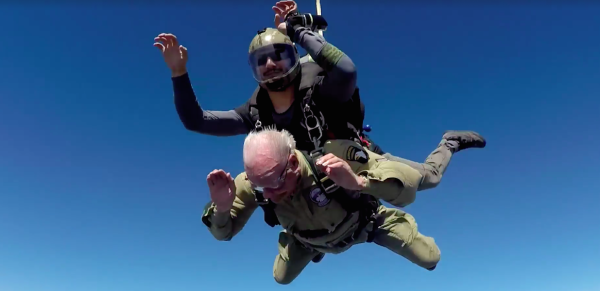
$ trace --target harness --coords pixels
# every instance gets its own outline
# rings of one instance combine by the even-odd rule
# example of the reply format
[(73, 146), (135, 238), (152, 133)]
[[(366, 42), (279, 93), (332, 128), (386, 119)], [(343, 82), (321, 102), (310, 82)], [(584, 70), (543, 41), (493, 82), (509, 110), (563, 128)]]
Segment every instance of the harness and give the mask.
[[(294, 101), (301, 104), (292, 104), (291, 110), (301, 110), (302, 121), (298, 122), (296, 113), (291, 124), (289, 130), (296, 139), (298, 147), (308, 162), (313, 173), (313, 179), (327, 197), (338, 202), (349, 215), (359, 212), (359, 225), (356, 231), (335, 246), (342, 247), (352, 242), (363, 230), (372, 221), (377, 228), (382, 222), (382, 217), (376, 212), (380, 202), (370, 195), (360, 194), (357, 199), (350, 197), (345, 190), (334, 183), (328, 176), (317, 169), (314, 162), (320, 157), (324, 155), (323, 146), (324, 142), (330, 139), (348, 139), (356, 141), (362, 144), (358, 128), (362, 128), (364, 106), (360, 100), (358, 88), (356, 88), (351, 102), (343, 106), (351, 106), (333, 110), (329, 108), (331, 113), (349, 110), (342, 115), (347, 124), (341, 124), (335, 113), (328, 117), (338, 128), (331, 128), (326, 121), (323, 112), (315, 102), (313, 95), (324, 77), (319, 73), (323, 70), (317, 64), (311, 63), (302, 63), (301, 83), (296, 85), (297, 92), (305, 96), (300, 100)], [(265, 94), (259, 94), (261, 88), (257, 88), (249, 103), (249, 111), (252, 124), (255, 130), (259, 131), (268, 126), (275, 126), (281, 129), (273, 120), (272, 112), (273, 112), (272, 104)], [(276, 204), (269, 200), (264, 198), (262, 191), (254, 189), (254, 193), (257, 204), (264, 210), (264, 220), (269, 226), (274, 227), (280, 223), (275, 212)], [(326, 228), (321, 230), (301, 231), (299, 235), (306, 238), (318, 237), (330, 233)], [(301, 130), (307, 134), (310, 144), (302, 145)], [(370, 232), (366, 242), (372, 242), (374, 238), (374, 232)], [(333, 134), (338, 130), (341, 134)]]
[[(356, 88), (351, 100), (340, 108), (332, 108), (326, 104), (315, 102), (314, 95), (324, 77), (320, 74), (323, 70), (316, 63), (302, 63), (301, 81), (296, 88), (300, 95), (304, 95), (301, 100), (295, 100), (290, 109), (300, 111), (301, 115), (301, 121), (295, 113), (294, 118), (288, 129), (296, 139), (300, 150), (316, 149), (322, 146), (325, 141), (331, 139), (348, 139), (360, 142), (360, 130), (363, 120), (361, 109), (362, 104), (360, 100), (359, 89)], [(249, 113), (252, 125), (257, 132), (268, 126), (277, 126), (273, 120), (272, 114), (273, 110), (272, 105), (268, 97), (261, 93), (258, 87), (249, 102)], [(301, 136), (304, 132), (310, 144), (304, 145)], [(333, 127), (326, 121), (326, 115), (328, 120), (334, 122)], [(326, 107), (327, 114), (319, 107)], [(344, 113), (338, 116), (338, 112)], [(340, 120), (346, 120), (345, 124)]]
[[(327, 198), (337, 201), (347, 213), (347, 217), (359, 211), (359, 224), (355, 232), (334, 246), (337, 247), (343, 247), (349, 244), (355, 240), (357, 235), (359, 235), (370, 222), (374, 222), (374, 229), (382, 224), (383, 218), (377, 211), (380, 204), (379, 200), (370, 195), (360, 193), (357, 198), (351, 197), (345, 190), (334, 183), (326, 174), (322, 172), (315, 166), (315, 162), (319, 157), (323, 155), (323, 150), (319, 149), (311, 152), (301, 151), (308, 162), (313, 174), (313, 178), (318, 188), (319, 186)], [(264, 220), (269, 226), (274, 227), (280, 223), (275, 212), (276, 204), (268, 199), (264, 198), (262, 191), (254, 189), (254, 193), (256, 202), (263, 210), (264, 214)], [(299, 231), (297, 234), (305, 238), (316, 238), (328, 234), (330, 230), (324, 229), (312, 230)], [(375, 231), (368, 232), (367, 242), (373, 242)]]

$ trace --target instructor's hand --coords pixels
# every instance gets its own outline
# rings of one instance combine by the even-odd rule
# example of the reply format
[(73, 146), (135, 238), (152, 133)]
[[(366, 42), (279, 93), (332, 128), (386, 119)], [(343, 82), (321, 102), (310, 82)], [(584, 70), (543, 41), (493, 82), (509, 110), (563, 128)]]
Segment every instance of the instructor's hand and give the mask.
[(155, 40), (154, 46), (158, 48), (162, 53), (164, 60), (172, 73), (172, 77), (177, 77), (183, 75), (187, 72), (186, 65), (188, 58), (187, 48), (179, 44), (177, 39), (175, 35), (167, 33), (162, 33), (153, 39)]
[(292, 13), (297, 11), (297, 5), (295, 1), (291, 0), (283, 0), (285, 1), (280, 1), (275, 4), (272, 8), (275, 13), (275, 26), (279, 31), (285, 35), (287, 35), (287, 27), (285, 21), (284, 21), (288, 14)]
[(316, 162), (316, 166), (330, 178), (334, 182), (339, 186), (346, 189), (351, 190), (362, 190), (365, 182), (364, 178), (358, 176), (354, 173), (349, 164), (345, 161), (341, 159), (330, 153), (322, 157)]
[(228, 212), (231, 210), (233, 203), (235, 199), (236, 187), (233, 179), (230, 174), (222, 170), (213, 170), (207, 177), (207, 183), (209, 188), (211, 200), (216, 206), (216, 210), (221, 213)]

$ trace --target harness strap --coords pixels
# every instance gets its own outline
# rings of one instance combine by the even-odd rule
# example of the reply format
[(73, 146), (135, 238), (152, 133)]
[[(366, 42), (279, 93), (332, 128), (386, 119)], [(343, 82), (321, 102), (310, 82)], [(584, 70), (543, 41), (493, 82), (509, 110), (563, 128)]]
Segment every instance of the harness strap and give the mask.
[[(303, 126), (307, 131), (308, 139), (312, 142), (315, 149), (320, 148), (325, 141), (330, 139), (347, 138), (356, 141), (360, 141), (360, 131), (353, 125), (351, 121), (346, 122), (347, 129), (338, 129), (348, 131), (340, 136), (336, 136), (333, 132), (324, 116), (323, 111), (319, 109), (313, 99), (313, 95), (317, 89), (318, 85), (323, 80), (324, 76), (315, 76), (313, 83), (307, 90), (300, 102), (300, 110), (302, 111), (303, 119), (301, 122)], [(268, 102), (264, 96), (256, 96), (254, 100), (255, 104), (250, 106), (250, 117), (256, 131), (262, 130), (264, 126), (273, 124), (273, 120), (269, 117), (267, 113), (261, 115), (260, 111), (264, 111), (264, 107), (259, 106), (260, 103)]]
[(255, 106), (251, 106), (250, 109), (250, 115), (253, 122), (256, 130), (259, 131), (262, 129), (262, 123), (260, 120), (259, 112), (257, 108)]
[(377, 233), (377, 229), (383, 224), (385, 217), (377, 212), (375, 209), (369, 216), (362, 216), (355, 231), (352, 234), (336, 244), (335, 247), (344, 247), (352, 243), (363, 231), (369, 223), (373, 223), (373, 229), (367, 233), (367, 242), (370, 243), (375, 239), (375, 234)]
[(312, 99), (312, 94), (313, 94), (317, 84), (324, 78), (320, 76), (315, 78), (313, 85), (309, 88), (302, 100), (301, 104), (301, 108), (304, 116), (304, 124), (307, 130), (308, 135), (310, 140), (313, 142), (315, 149), (321, 147), (322, 143), (323, 131), (327, 128), (326, 124), (321, 125), (318, 117), (313, 111), (313, 106), (316, 112), (317, 111), (319, 115), (322, 115), (320, 111), (316, 107)]
[(319, 147), (309, 153), (305, 151), (301, 151), (305, 158), (307, 160), (313, 174), (313, 178), (318, 186), (322, 188), (322, 189), (328, 197), (328, 198), (337, 200), (339, 196), (348, 196), (346, 195), (330, 195), (338, 190), (339, 186), (332, 181), (327, 175), (319, 170), (315, 165), (315, 161), (324, 155), (324, 149), (321, 147)]
[(264, 198), (262, 191), (258, 190), (254, 190), (255, 200), (259, 206), (263, 209), (264, 215), (264, 220), (269, 226), (274, 227), (277, 225), (281, 225), (274, 210), (277, 205), (269, 199)]
[[(379, 202), (374, 197), (365, 194), (361, 194), (361, 198), (355, 199), (363, 202), (362, 207), (359, 211), (359, 223), (356, 229), (353, 233), (334, 245), (336, 247), (344, 247), (355, 241), (358, 236), (362, 233), (369, 224), (372, 224), (372, 229), (367, 234), (367, 238), (366, 242), (370, 243), (374, 240), (377, 229), (383, 224), (385, 217), (377, 212)], [(297, 232), (297, 234), (305, 238), (315, 238), (326, 235), (330, 232), (326, 229), (318, 229), (316, 230), (305, 230)], [(347, 217), (351, 214), (349, 213)]]
[[(359, 198), (353, 198), (342, 188), (337, 185), (315, 166), (314, 162), (323, 152), (322, 147), (317, 150), (313, 151), (309, 154), (304, 151), (301, 151), (306, 158), (312, 171), (316, 184), (324, 190), (328, 188), (334, 191), (324, 191), (327, 197), (338, 202), (347, 213), (347, 218), (352, 214), (358, 211), (360, 216), (359, 219), (360, 221), (356, 231), (350, 236), (340, 242), (341, 246), (346, 245), (354, 241), (356, 235), (360, 234), (370, 222), (374, 222), (374, 230), (379, 227), (377, 210), (379, 206), (379, 200), (367, 194), (359, 194)], [(318, 229), (316, 230), (306, 230), (297, 232), (299, 235), (306, 238), (314, 238), (328, 234), (330, 230), (324, 229)], [(374, 231), (369, 233), (368, 242), (372, 242), (374, 238)], [(323, 182), (328, 183), (328, 187), (323, 186)]]

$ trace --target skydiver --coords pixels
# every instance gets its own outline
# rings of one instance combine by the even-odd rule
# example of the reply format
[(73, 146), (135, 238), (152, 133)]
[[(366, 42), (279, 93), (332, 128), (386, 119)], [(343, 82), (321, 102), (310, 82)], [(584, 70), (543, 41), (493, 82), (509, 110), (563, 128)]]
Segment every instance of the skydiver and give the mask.
[[(418, 171), (405, 164), (386, 160), (374, 153), (365, 150), (359, 143), (348, 140), (328, 140), (324, 146), (324, 155), (314, 159), (307, 153), (296, 149), (294, 138), (289, 132), (267, 129), (249, 134), (244, 141), (243, 158), (245, 171), (233, 179), (230, 173), (220, 170), (214, 170), (206, 177), (211, 199), (205, 208), (202, 220), (216, 240), (229, 241), (241, 231), (261, 202), (256, 199), (255, 189), (260, 188), (265, 198), (270, 200), (271, 221), (264, 220), (271, 224), (280, 224), (283, 228), (279, 235), (278, 249), (273, 268), (274, 280), (281, 284), (290, 284), (310, 262), (326, 253), (339, 254), (358, 244), (372, 242), (402, 256), (418, 266), (431, 271), (435, 269), (440, 259), (441, 253), (433, 238), (420, 234), (414, 216), (396, 208), (387, 208), (379, 202), (383, 200), (397, 207), (404, 207), (413, 201), (421, 175)], [(331, 179), (339, 188), (331, 192), (320, 182)]]

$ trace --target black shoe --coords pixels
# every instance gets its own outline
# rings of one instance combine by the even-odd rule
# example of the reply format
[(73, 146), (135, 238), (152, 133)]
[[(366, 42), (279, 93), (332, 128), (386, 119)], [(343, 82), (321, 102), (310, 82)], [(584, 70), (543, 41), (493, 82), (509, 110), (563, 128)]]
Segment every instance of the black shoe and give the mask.
[(448, 141), (454, 141), (459, 144), (452, 146), (456, 152), (464, 149), (473, 148), (484, 148), (486, 145), (486, 140), (482, 136), (477, 133), (473, 131), (446, 131), (444, 135), (443, 134), (443, 139), (446, 139)]
[(315, 256), (312, 260), (312, 262), (317, 263), (318, 263), (324, 258), (325, 254), (323, 253), (319, 253), (319, 254)]

